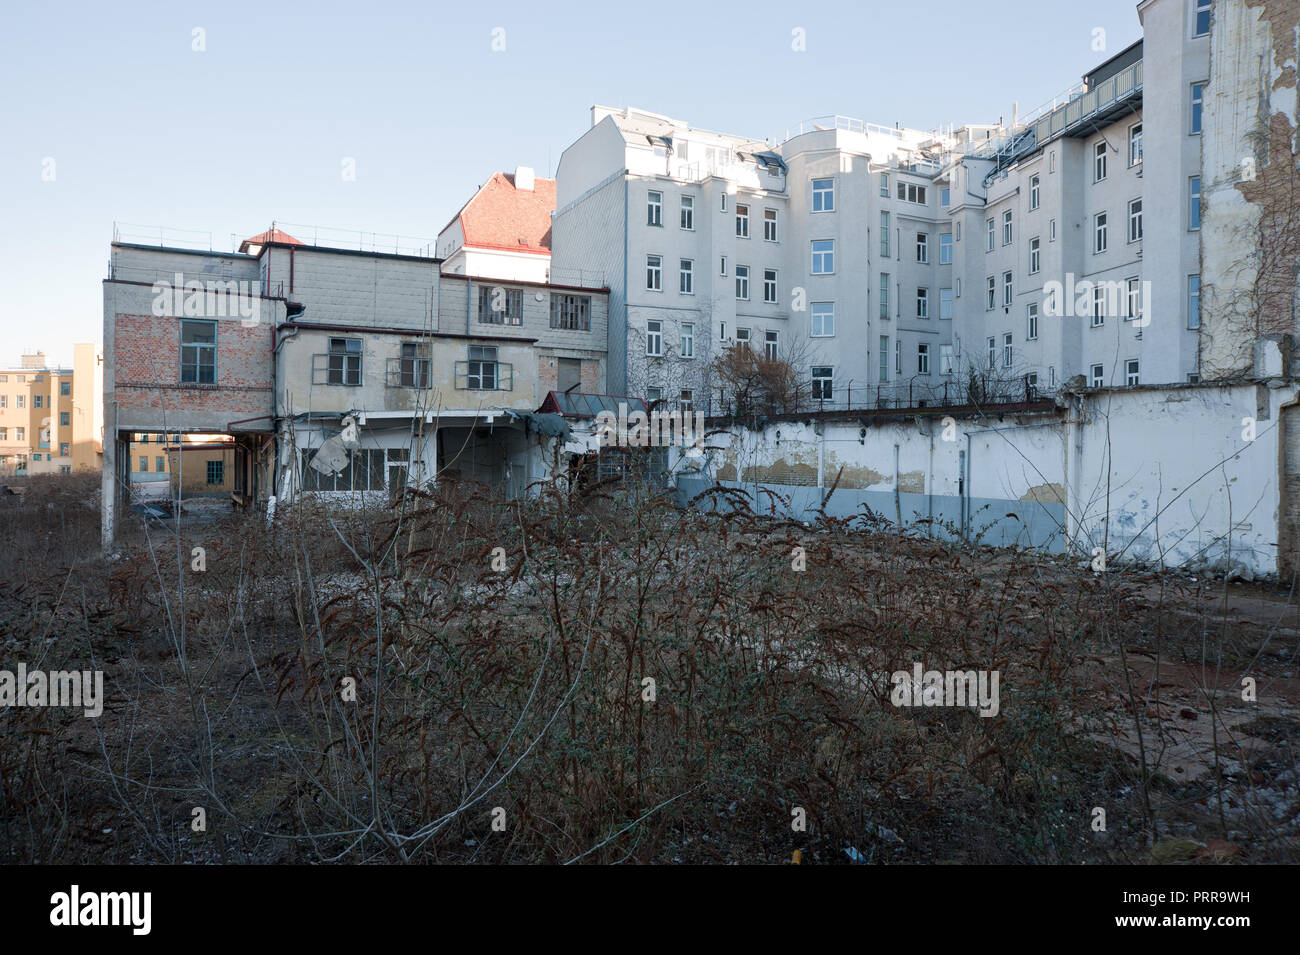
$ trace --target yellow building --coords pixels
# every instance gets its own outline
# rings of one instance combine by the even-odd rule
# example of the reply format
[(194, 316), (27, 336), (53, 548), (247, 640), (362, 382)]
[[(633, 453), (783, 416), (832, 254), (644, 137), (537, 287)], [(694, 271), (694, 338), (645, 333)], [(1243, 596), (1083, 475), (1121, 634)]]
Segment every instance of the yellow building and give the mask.
[(74, 345), (74, 368), (50, 367), (42, 351), (23, 355), (18, 368), (0, 368), (0, 475), (47, 474), (100, 469), (102, 456), (102, 366), (100, 349), (92, 343)]
[(170, 494), (175, 499), (179, 483), (181, 497), (186, 498), (204, 495), (228, 495), (234, 488), (236, 449), (233, 440), (202, 443), (189, 441), (187, 436), (182, 453), (179, 446), (173, 443), (166, 448), (167, 465), (170, 478)]

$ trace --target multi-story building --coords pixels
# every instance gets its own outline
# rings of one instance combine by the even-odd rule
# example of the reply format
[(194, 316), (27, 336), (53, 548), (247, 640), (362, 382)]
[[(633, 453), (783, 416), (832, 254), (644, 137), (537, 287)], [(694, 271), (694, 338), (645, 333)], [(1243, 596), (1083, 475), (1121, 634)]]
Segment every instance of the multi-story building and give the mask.
[(110, 274), (105, 283), (105, 404), (111, 421), (104, 481), (104, 539), (112, 539), (115, 512), (130, 486), (132, 460), (145, 453), (132, 445), (132, 434), (164, 434), (169, 449), (194, 436), (227, 435), (215, 487), (228, 487), (236, 503), (293, 495), (299, 492), (385, 494), (443, 473), (457, 473), (520, 494), (540, 466), (527, 439), (528, 417), (557, 383), (602, 385), (607, 292), (598, 288), (440, 274), (442, 262), (424, 245), (383, 252), (307, 244), (274, 227), (229, 253), (118, 241), (112, 244)]
[(23, 355), (18, 368), (0, 370), (0, 474), (46, 474), (98, 469), (102, 452), (102, 411), (97, 384), (101, 379), (100, 352), (94, 344), (74, 344), (74, 367), (70, 369), (48, 365), (43, 351)]
[(610, 287), (609, 389), (694, 403), (713, 391), (709, 365), (720, 343), (739, 342), (783, 356), (808, 380), (808, 394), (828, 407), (876, 403), (915, 404), (1033, 396), (1080, 374), (1093, 387), (1196, 381), (1198, 373), (1200, 169), (1211, 26), (1210, 0), (1146, 0), (1137, 7), (1144, 38), (1105, 60), (1054, 102), (1010, 123), (931, 132), (885, 127), (837, 116), (802, 124), (777, 144), (695, 129), (687, 123), (640, 110), (593, 107), (591, 128), (565, 150), (558, 168), (552, 268), (599, 267)]
[(536, 177), (532, 168), (520, 166), (511, 174), (496, 172), (474, 194), (443, 229), (437, 239), (437, 252), (443, 273), (544, 283), (550, 280), (551, 215), (555, 207), (555, 180)]

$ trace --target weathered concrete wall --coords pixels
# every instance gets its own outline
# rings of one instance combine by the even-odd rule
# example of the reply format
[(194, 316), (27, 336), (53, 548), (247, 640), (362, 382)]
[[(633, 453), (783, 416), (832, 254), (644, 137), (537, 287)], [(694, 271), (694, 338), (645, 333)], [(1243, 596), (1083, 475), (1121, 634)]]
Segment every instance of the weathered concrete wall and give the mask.
[(1297, 260), (1300, 255), (1300, 152), (1297, 148), (1297, 63), (1300, 58), (1300, 0), (1218, 0), (1214, 6), (1203, 152), (1202, 304), (1201, 357), (1202, 376), (1225, 378), (1250, 372), (1256, 338), (1296, 331)]
[[(691, 472), (689, 459), (673, 456), (683, 500), (700, 492), (711, 479), (754, 492), (765, 486), (790, 499), (788, 512), (804, 519), (816, 512), (829, 488), (837, 486), (826, 507), (834, 517), (860, 513), (863, 504), (890, 520), (919, 525), (943, 536), (960, 528), (990, 544), (1026, 543), (1058, 551), (1069, 540), (1085, 555), (1102, 546), (1111, 561), (1139, 560), (1170, 566), (1190, 564), (1241, 565), (1257, 573), (1278, 573), (1280, 520), (1283, 506), (1281, 408), (1296, 401), (1297, 386), (1273, 387), (1248, 383), (1095, 391), (1079, 397), (1059, 413), (1006, 416), (1005, 420), (931, 417), (879, 421), (851, 419), (771, 422), (759, 432), (737, 428), (710, 435), (708, 454), (699, 472)], [(763, 511), (769, 507), (768, 497), (754, 496)]]

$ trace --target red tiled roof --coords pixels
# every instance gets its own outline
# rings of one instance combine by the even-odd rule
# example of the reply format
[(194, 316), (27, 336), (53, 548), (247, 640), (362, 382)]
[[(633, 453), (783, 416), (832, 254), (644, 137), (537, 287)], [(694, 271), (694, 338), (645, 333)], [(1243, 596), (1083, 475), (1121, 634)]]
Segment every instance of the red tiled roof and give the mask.
[(242, 254), (251, 245), (264, 245), (274, 242), (295, 245), (303, 245), (302, 242), (289, 234), (274, 228), (242, 241), (239, 250)]
[(556, 180), (536, 177), (533, 191), (515, 190), (513, 175), (497, 172), (484, 184), (459, 213), (466, 247), (481, 248), (549, 255), (551, 250), (551, 215), (556, 205)]

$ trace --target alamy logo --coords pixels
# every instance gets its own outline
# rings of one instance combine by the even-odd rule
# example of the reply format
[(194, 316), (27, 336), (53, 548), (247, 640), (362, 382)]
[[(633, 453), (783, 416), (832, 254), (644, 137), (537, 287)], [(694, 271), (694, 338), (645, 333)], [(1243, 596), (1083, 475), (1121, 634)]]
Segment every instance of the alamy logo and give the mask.
[(134, 935), (148, 935), (151, 930), (151, 892), (81, 892), (78, 885), (73, 884), (68, 892), (56, 892), (51, 897), (50, 924), (56, 926), (131, 926)]
[(891, 703), (898, 707), (977, 707), (981, 717), (995, 717), (1000, 709), (999, 693), (1000, 671), (968, 670), (924, 671), (921, 663), (916, 662), (912, 671), (895, 671), (892, 675)]
[(648, 414), (640, 409), (629, 412), (626, 403), (620, 403), (618, 414), (604, 409), (596, 414), (597, 435), (601, 447), (658, 447), (681, 446), (696, 454), (702, 451), (705, 434), (705, 417), (703, 412), (655, 411)]
[(1073, 273), (1067, 273), (1065, 282), (1050, 280), (1043, 284), (1043, 314), (1047, 317), (1090, 317), (1094, 318), (1119, 317), (1131, 320), (1136, 328), (1146, 327), (1150, 322), (1149, 305), (1151, 298), (1151, 284), (1150, 280), (1106, 281), (1076, 280)]
[(35, 707), (49, 706), (83, 708), (85, 717), (95, 718), (101, 715), (103, 707), (103, 671), (28, 671), (25, 664), (20, 663), (16, 672), (0, 669), (0, 706)]
[(201, 282), (195, 279), (186, 281), (182, 273), (174, 273), (175, 281), (159, 280), (152, 285), (153, 294), (152, 313), (157, 317), (214, 318), (239, 317), (244, 327), (254, 327), (260, 322), (261, 296), (261, 285), (259, 281), (234, 280)]

